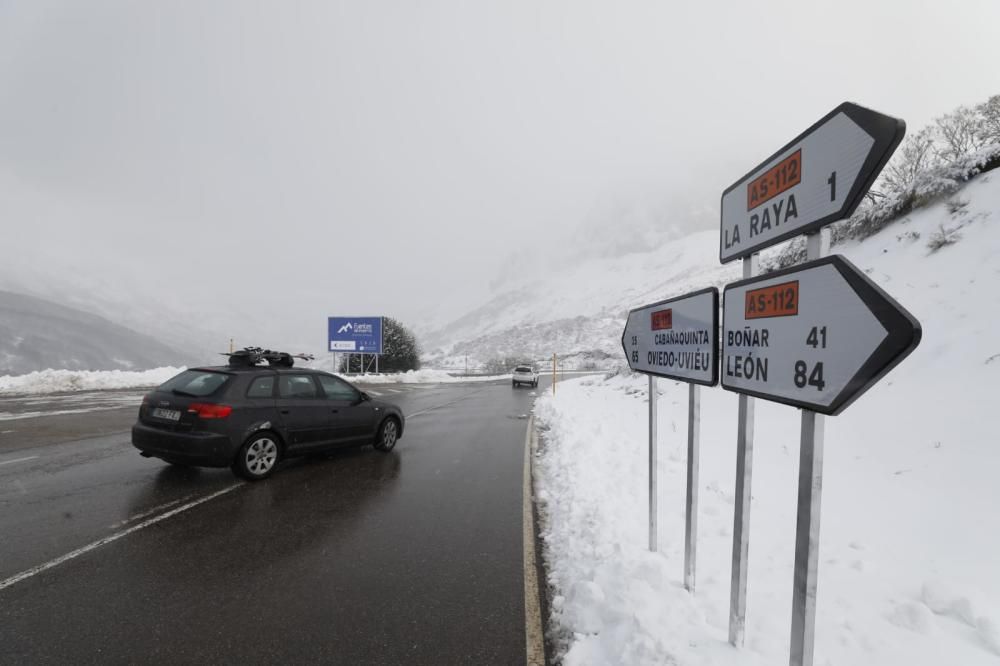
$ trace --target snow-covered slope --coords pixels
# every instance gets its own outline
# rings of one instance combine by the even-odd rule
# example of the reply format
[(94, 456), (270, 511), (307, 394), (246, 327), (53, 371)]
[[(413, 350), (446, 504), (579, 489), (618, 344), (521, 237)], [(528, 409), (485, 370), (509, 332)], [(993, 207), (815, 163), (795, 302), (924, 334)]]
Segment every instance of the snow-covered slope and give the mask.
[[(948, 202), (918, 210), (869, 239), (836, 248), (909, 309), (923, 324), (923, 339), (915, 352), (841, 416), (827, 418), (815, 664), (927, 665), (1000, 663), (1000, 519), (998, 515), (1000, 455), (994, 414), (1000, 399), (1000, 172), (978, 177)], [(541, 426), (548, 429), (537, 465), (537, 497), (548, 520), (543, 535), (550, 582), (554, 587), (553, 622), (571, 664), (787, 664), (794, 548), (799, 411), (757, 400), (751, 512), (747, 644), (739, 651), (727, 645), (727, 632), (735, 460), (736, 396), (719, 388), (703, 389), (697, 591), (693, 597), (682, 589), (687, 386), (660, 381), (660, 553), (646, 550), (646, 377), (627, 376), (566, 382), (556, 396), (543, 395), (535, 407)], [(675, 290), (718, 283), (730, 271), (714, 268)], [(956, 241), (932, 252), (940, 238)]]
[(53, 368), (72, 370), (143, 370), (171, 365), (180, 365), (192, 362), (193, 355), (170, 347), (158, 340), (93, 314), (27, 295), (0, 291), (0, 375), (19, 374)]
[(428, 336), (427, 363), (460, 366), (459, 360), (468, 354), (470, 364), (508, 355), (520, 355), (543, 359), (556, 352), (562, 357), (582, 352), (598, 351), (616, 358), (620, 355), (620, 337), (625, 313), (632, 307), (701, 285), (718, 284), (736, 275), (736, 268), (719, 269), (717, 258), (717, 232), (706, 231), (693, 234), (642, 253), (584, 261), (550, 276), (502, 293), (485, 305)]

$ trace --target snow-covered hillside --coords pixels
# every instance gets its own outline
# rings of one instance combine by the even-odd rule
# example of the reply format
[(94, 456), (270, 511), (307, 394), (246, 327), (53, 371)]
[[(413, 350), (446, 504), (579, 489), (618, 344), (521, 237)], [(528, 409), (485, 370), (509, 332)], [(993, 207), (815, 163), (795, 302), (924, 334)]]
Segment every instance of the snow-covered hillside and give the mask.
[[(923, 340), (915, 352), (840, 417), (827, 418), (815, 664), (884, 665), (997, 664), (1000, 660), (1000, 518), (997, 513), (1000, 456), (993, 414), (1000, 398), (1000, 202), (1000, 172), (979, 176), (950, 199), (916, 211), (864, 241), (836, 247), (922, 321)], [(536, 465), (536, 493), (546, 519), (543, 534), (550, 583), (554, 589), (551, 620), (568, 664), (787, 664), (795, 525), (799, 411), (757, 400), (751, 513), (747, 645), (738, 651), (727, 644), (736, 434), (736, 396), (719, 388), (703, 389), (697, 591), (693, 597), (682, 589), (687, 385), (660, 380), (660, 553), (646, 550), (646, 377), (629, 375), (566, 382), (556, 396), (542, 395), (535, 409), (545, 433)], [(671, 270), (668, 249), (631, 260), (677, 282), (656, 278), (659, 291), (632, 290), (624, 299), (634, 304), (730, 280), (735, 270), (716, 266), (714, 233), (689, 238), (685, 248), (703, 260), (683, 259), (697, 271), (690, 276)], [(609, 334), (617, 346), (621, 321)], [(632, 266), (626, 269), (638, 278), (644, 272)]]
[[(505, 356), (547, 359), (554, 353), (578, 361), (592, 361), (605, 366), (621, 358), (620, 335), (628, 309), (706, 286), (722, 286), (740, 276), (739, 261), (720, 267), (718, 260), (718, 229), (695, 233), (641, 252), (621, 256), (585, 260), (545, 277), (532, 280), (501, 293), (489, 302), (448, 325), (423, 336), (426, 364), (443, 367), (462, 367), (467, 356), (470, 365)], [(945, 201), (926, 210), (949, 229), (983, 213), (974, 202), (951, 213), (943, 213)], [(889, 236), (894, 244), (885, 251), (913, 243), (925, 248), (932, 235), (941, 231), (937, 228), (925, 230), (921, 239), (911, 238), (905, 216), (890, 227)], [(947, 200), (960, 204), (981, 187), (988, 187), (990, 175), (982, 175)], [(784, 244), (761, 252), (761, 263), (766, 265), (784, 249)], [(850, 243), (836, 246), (833, 251), (853, 256)]]

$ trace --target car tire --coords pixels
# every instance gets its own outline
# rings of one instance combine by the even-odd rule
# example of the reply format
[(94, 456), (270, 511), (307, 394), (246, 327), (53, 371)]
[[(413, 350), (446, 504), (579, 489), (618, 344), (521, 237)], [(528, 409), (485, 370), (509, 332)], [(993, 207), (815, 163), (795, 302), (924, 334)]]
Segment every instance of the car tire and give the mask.
[(272, 474), (280, 459), (281, 449), (278, 437), (271, 432), (263, 431), (256, 433), (249, 438), (240, 449), (232, 465), (232, 471), (238, 476), (249, 481), (263, 480)]
[(387, 417), (381, 424), (378, 430), (374, 446), (378, 451), (389, 452), (394, 448), (399, 438), (399, 423), (397, 419), (393, 417)]
[(516, 381), (512, 381), (512, 388), (517, 388), (517, 383)]
[(538, 384), (538, 381), (536, 380), (532, 383), (532, 387), (535, 388), (537, 388)]

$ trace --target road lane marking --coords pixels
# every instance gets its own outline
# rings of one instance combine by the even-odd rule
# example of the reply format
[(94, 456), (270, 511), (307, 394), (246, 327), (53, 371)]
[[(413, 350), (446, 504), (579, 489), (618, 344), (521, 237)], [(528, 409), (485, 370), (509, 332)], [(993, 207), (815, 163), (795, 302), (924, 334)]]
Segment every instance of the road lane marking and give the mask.
[(156, 513), (159, 511), (188, 500), (195, 496), (195, 494), (190, 494), (180, 498), (170, 501), (147, 510), (133, 515), (110, 526), (111, 529), (116, 529), (134, 521)]
[(230, 492), (243, 485), (246, 482), (239, 482), (232, 485), (137, 524), (131, 527), (98, 540), (45, 563), (32, 567), (0, 582), (0, 591), (21, 581), (53, 568), (61, 564), (115, 541), (144, 528), (186, 511), (198, 505)]
[(0, 461), (0, 466), (20, 462), (22, 462), (39, 458), (39, 456), (35, 455), (37, 456), (32, 456), (3, 461)]
[(534, 432), (534, 421), (533, 416), (529, 419), (526, 435), (524, 457), (523, 492), (523, 559), (524, 581), (526, 654), (527, 666), (545, 666), (544, 642), (536, 564), (534, 516), (533, 512), (531, 458), (533, 451), (532, 441)]

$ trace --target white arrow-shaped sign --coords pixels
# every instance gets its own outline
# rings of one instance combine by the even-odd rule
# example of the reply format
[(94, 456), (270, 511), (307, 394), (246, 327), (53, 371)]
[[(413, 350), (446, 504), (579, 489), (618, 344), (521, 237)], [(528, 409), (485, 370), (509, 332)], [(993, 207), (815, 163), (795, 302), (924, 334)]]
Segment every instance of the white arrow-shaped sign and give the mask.
[(852, 214), (906, 133), (904, 122), (846, 101), (723, 192), (721, 205), (720, 259), (722, 263), (746, 256), (791, 237), (811, 231)]
[(845, 258), (835, 255), (777, 272), (728, 285), (724, 290), (722, 384), (725, 389), (828, 414), (838, 414), (916, 348), (922, 334), (919, 322)]
[(622, 337), (622, 346), (631, 369), (646, 374), (669, 378), (691, 383), (713, 386), (718, 383), (718, 315), (719, 291), (713, 287), (631, 310)]

